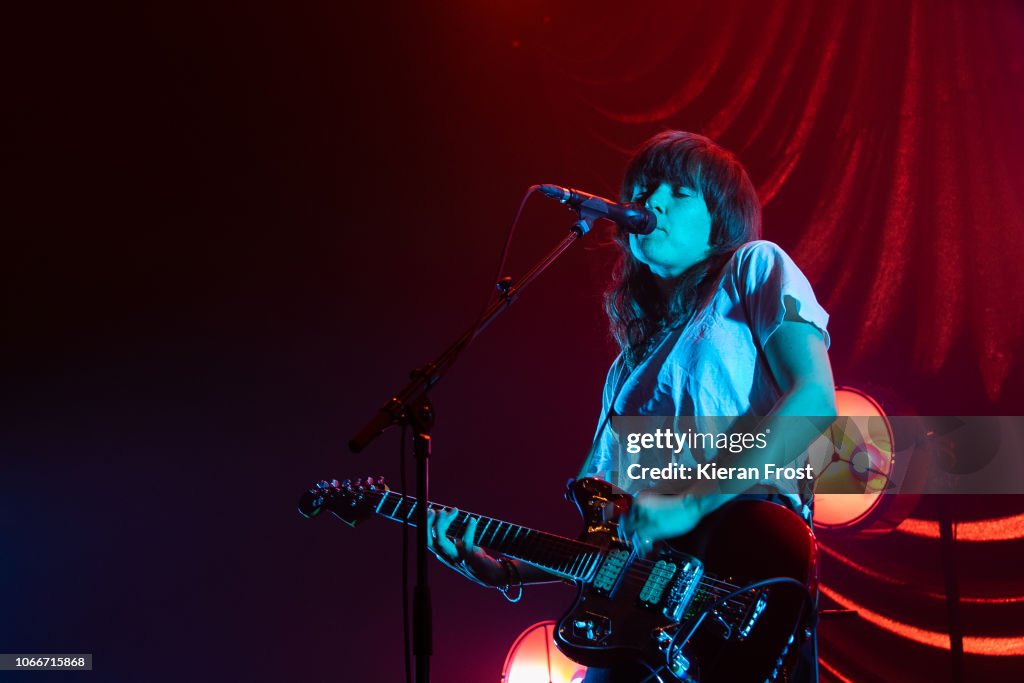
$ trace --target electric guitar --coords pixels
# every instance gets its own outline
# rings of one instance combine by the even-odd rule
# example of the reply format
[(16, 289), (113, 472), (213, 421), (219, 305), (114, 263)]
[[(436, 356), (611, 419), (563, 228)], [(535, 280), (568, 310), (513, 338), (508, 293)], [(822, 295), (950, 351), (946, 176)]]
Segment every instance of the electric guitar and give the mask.
[[(627, 512), (633, 498), (600, 479), (579, 479), (569, 485), (565, 496), (578, 507), (585, 523), (579, 541), (462, 511), (447, 532), (453, 539), (462, 537), (470, 517), (480, 518), (474, 544), (541, 569), (578, 586), (578, 597), (558, 623), (553, 636), (557, 647), (570, 658), (588, 667), (607, 667), (638, 659), (663, 679), (707, 683), (733, 683), (786, 680), (794, 663), (797, 632), (813, 608), (817, 587), (815, 539), (807, 526), (792, 510), (762, 500), (736, 499), (706, 516), (692, 532), (669, 541), (656, 543), (647, 557), (641, 557), (619, 533), (618, 522)], [(321, 481), (302, 495), (298, 510), (309, 518), (326, 509), (351, 525), (374, 514), (413, 525), (417, 499), (388, 490), (381, 478), (351, 481)], [(449, 509), (430, 502), (431, 509)]]

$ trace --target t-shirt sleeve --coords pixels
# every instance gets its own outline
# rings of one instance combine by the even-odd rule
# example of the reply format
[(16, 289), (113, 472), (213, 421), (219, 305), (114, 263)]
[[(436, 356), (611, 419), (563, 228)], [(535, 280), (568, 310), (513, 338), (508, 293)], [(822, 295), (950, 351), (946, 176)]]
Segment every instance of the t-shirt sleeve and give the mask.
[(831, 343), (827, 330), (828, 314), (818, 302), (807, 278), (788, 255), (776, 244), (766, 241), (756, 241), (742, 247), (740, 252), (737, 287), (743, 300), (751, 330), (762, 350), (773, 334), (787, 317), (787, 307), (789, 311), (788, 319), (797, 319), (809, 323), (819, 330), (827, 347)]

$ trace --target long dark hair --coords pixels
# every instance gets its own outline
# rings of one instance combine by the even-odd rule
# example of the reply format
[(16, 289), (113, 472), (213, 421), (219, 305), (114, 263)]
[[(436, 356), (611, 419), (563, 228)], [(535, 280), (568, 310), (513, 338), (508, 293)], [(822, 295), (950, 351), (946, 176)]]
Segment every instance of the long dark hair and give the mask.
[(627, 366), (631, 369), (643, 359), (661, 331), (686, 324), (709, 293), (724, 265), (742, 244), (759, 238), (761, 226), (761, 206), (755, 189), (743, 167), (733, 155), (705, 136), (682, 131), (666, 131), (656, 135), (643, 144), (627, 165), (621, 188), (622, 201), (632, 201), (635, 187), (652, 191), (664, 182), (674, 188), (688, 187), (700, 192), (706, 202), (711, 219), (708, 257), (673, 279), (673, 293), (667, 300), (663, 297), (649, 268), (634, 257), (629, 247), (629, 234), (617, 229), (613, 236), (620, 253), (613, 274), (612, 284), (605, 296), (605, 306), (610, 322), (612, 334), (622, 350)]

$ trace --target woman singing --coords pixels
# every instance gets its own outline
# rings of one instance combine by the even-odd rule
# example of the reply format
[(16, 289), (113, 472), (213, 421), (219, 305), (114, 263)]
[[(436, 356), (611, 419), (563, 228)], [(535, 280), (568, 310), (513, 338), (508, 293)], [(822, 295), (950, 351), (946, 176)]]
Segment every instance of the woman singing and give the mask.
[[(681, 464), (700, 464), (701, 457), (729, 467), (756, 467), (792, 460), (781, 448), (806, 447), (835, 417), (834, 386), (828, 355), (827, 315), (817, 301), (807, 279), (784, 251), (773, 243), (760, 240), (761, 207), (748, 174), (734, 156), (704, 136), (681, 131), (665, 131), (648, 140), (628, 163), (622, 185), (622, 200), (641, 203), (657, 216), (657, 229), (647, 235), (616, 233), (620, 257), (605, 301), (612, 333), (621, 350), (608, 372), (595, 442), (580, 474), (604, 478), (636, 495), (628, 517), (621, 522), (637, 549), (691, 531), (703, 517), (742, 491), (721, 490), (715, 482), (703, 481), (685, 490), (656, 494), (626, 480), (610, 418), (614, 416), (648, 416), (753, 420), (757, 430), (783, 432), (783, 417), (808, 417), (804, 434), (791, 434), (787, 446), (770, 439), (770, 447), (739, 452), (685, 453)], [(541, 569), (503, 558), (495, 559), (472, 543), (477, 525), (471, 521), (461, 540), (446, 536), (455, 511), (431, 516), (435, 554), (445, 563), (478, 582), (495, 587), (552, 580)], [(807, 495), (795, 489), (772, 491), (770, 482), (760, 482), (770, 499), (810, 519)], [(638, 682), (650, 673), (649, 668), (624, 667), (620, 670), (589, 670), (586, 681)], [(793, 433), (793, 420), (784, 428)]]

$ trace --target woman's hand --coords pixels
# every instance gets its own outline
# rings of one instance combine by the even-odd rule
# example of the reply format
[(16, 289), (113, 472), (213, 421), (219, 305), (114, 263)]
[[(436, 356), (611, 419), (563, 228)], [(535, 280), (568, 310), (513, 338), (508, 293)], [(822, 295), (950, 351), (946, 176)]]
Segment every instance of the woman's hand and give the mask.
[(428, 547), (442, 563), (478, 583), (493, 587), (502, 586), (508, 583), (507, 571), (492, 557), (473, 543), (478, 522), (478, 518), (470, 517), (462, 538), (454, 540), (447, 535), (449, 527), (458, 514), (458, 509), (454, 508), (437, 514), (432, 508), (427, 511), (428, 537)]
[(709, 510), (707, 502), (708, 498), (682, 494), (660, 494), (643, 492), (635, 496), (628, 513), (620, 522), (624, 538), (630, 542), (641, 556), (649, 554), (654, 542), (682, 535), (692, 530)]

